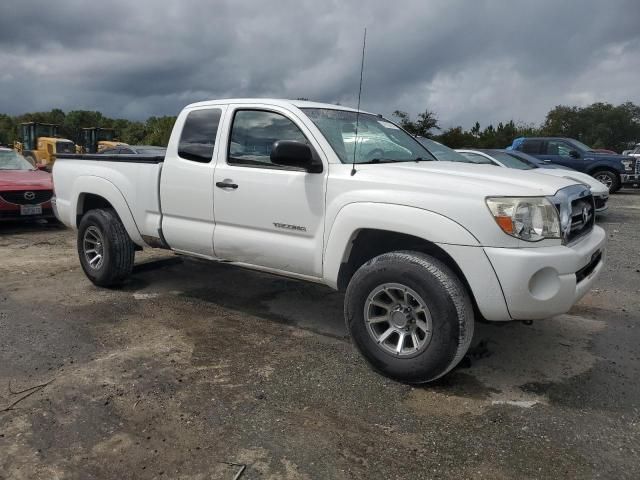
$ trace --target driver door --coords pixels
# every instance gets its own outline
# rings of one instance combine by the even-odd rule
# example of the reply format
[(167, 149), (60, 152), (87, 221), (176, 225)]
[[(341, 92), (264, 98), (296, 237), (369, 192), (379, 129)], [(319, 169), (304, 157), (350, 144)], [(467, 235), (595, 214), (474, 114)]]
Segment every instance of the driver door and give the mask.
[(315, 152), (321, 151), (302, 123), (292, 112), (280, 107), (260, 105), (236, 105), (231, 108), (227, 116), (224, 151), (220, 154), (214, 174), (214, 214), (216, 221), (214, 236), (214, 251), (218, 258), (269, 269), (313, 277), (321, 277), (323, 245), (327, 161), (323, 158), (323, 172), (311, 173), (294, 168), (275, 165), (269, 160), (273, 143), (278, 140), (294, 140), (308, 143)]
[(547, 140), (545, 148), (546, 150), (544, 155), (542, 155), (543, 160), (550, 162), (579, 170), (582, 159), (580, 156), (575, 158), (570, 155), (570, 151), (577, 151), (573, 146), (568, 143), (561, 140)]

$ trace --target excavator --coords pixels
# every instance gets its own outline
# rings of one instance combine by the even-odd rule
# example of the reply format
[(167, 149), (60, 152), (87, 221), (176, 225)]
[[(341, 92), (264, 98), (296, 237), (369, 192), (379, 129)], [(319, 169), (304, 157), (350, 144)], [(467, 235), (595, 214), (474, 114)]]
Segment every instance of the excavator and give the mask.
[(79, 143), (76, 147), (76, 152), (83, 154), (92, 154), (99, 153), (105, 149), (120, 145), (126, 145), (126, 144), (117, 140), (117, 135), (115, 129), (111, 128), (95, 127), (91, 127), (87, 128), (82, 128), (82, 135)]
[(21, 123), (19, 132), (21, 140), (14, 143), (14, 149), (25, 157), (33, 166), (42, 165), (50, 169), (54, 161), (57, 153), (76, 153), (75, 144), (70, 140), (59, 137), (59, 125), (34, 122)]

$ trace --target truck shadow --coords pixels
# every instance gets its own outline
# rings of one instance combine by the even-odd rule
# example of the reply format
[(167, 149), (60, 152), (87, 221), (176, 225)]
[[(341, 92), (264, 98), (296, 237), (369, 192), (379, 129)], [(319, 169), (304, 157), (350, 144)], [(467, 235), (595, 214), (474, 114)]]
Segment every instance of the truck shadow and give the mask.
[(135, 266), (132, 281), (124, 287), (124, 291), (139, 292), (152, 289), (154, 293), (173, 293), (181, 296), (211, 303), (228, 309), (306, 329), (318, 333), (338, 338), (347, 338), (347, 333), (343, 318), (343, 294), (322, 285), (304, 282), (232, 266), (227, 264), (196, 260), (186, 257), (175, 256), (140, 263)]
[[(424, 388), (434, 388), (467, 398), (486, 397), (487, 401), (504, 401), (514, 399), (545, 403), (544, 396), (526, 391), (526, 386), (558, 383), (588, 372), (596, 364), (596, 358), (590, 350), (591, 336), (604, 328), (604, 322), (575, 315), (563, 315), (552, 319), (536, 322), (531, 327), (519, 322), (495, 323), (477, 323), (473, 342), (467, 356), (455, 371), (444, 379)], [(289, 279), (223, 264), (207, 262), (178, 257), (169, 257), (158, 261), (147, 262), (136, 267), (133, 282), (124, 289), (137, 293), (170, 294), (209, 303), (259, 318), (283, 323), (335, 338), (348, 339), (343, 317), (343, 295), (324, 286)]]

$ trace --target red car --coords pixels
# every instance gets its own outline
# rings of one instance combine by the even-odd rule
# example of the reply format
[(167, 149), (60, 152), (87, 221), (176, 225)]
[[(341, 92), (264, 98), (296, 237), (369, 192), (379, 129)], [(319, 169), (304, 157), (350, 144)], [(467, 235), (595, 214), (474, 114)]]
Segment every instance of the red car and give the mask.
[(53, 183), (51, 174), (33, 167), (23, 156), (13, 150), (5, 148), (0, 148), (0, 220), (11, 220), (31, 218), (40, 218), (54, 219), (51, 201), (53, 193)]

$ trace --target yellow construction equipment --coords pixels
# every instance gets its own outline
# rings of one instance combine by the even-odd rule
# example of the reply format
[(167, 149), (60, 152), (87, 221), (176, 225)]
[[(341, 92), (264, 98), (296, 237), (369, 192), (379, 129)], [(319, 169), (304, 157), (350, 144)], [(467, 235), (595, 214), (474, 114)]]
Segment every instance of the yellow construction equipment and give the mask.
[(126, 145), (126, 144), (117, 140), (117, 135), (115, 129), (111, 128), (95, 127), (90, 127), (88, 128), (83, 128), (81, 142), (81, 143), (75, 147), (78, 153), (90, 153), (88, 154), (99, 153), (105, 149), (120, 145)]
[(14, 143), (14, 148), (26, 158), (30, 162), (34, 165), (44, 165), (50, 168), (55, 160), (56, 153), (76, 153), (75, 144), (70, 140), (59, 137), (58, 130), (59, 126), (55, 124), (49, 124), (34, 122), (20, 123), (20, 136), (21, 140)]

